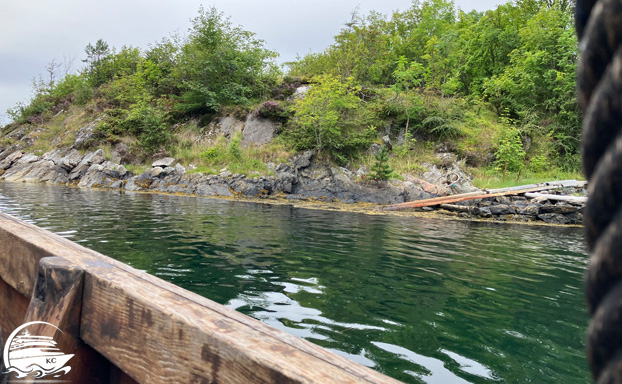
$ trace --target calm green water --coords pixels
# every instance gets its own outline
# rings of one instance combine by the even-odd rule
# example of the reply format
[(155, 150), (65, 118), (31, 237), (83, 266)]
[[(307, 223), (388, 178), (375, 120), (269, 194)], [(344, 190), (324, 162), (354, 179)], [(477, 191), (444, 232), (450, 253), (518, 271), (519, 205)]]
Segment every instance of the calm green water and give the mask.
[(584, 336), (587, 320), (581, 284), (587, 259), (580, 229), (497, 225), (329, 212), (209, 199), (85, 190), (15, 183), (0, 183), (0, 209), (197, 293), (403, 381), (415, 383), (585, 383), (590, 380), (584, 356)]

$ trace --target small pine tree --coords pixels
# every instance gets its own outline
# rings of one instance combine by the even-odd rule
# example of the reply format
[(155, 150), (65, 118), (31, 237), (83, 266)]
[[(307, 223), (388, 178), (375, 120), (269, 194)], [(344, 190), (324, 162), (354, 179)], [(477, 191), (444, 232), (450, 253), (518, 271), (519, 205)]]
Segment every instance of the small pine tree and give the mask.
[(375, 156), (376, 160), (375, 164), (372, 167), (372, 179), (377, 180), (388, 180), (390, 177), (393, 171), (388, 164), (388, 150), (384, 145), (378, 152)]

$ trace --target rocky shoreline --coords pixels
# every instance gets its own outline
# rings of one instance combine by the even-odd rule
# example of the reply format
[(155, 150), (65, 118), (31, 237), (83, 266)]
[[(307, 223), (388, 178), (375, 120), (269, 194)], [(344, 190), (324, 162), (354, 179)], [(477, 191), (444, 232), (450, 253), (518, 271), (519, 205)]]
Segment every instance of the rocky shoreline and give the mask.
[(573, 202), (555, 201), (553, 196), (566, 196), (577, 192), (574, 188), (558, 191), (549, 198), (543, 197), (528, 198), (523, 196), (505, 196), (490, 198), (453, 205), (441, 205), (434, 209), (421, 209), (425, 210), (436, 210), (441, 214), (469, 219), (488, 219), (496, 221), (541, 222), (560, 225), (583, 225), (583, 216), (584, 202)]
[[(346, 169), (327, 166), (314, 161), (312, 152), (306, 152), (295, 156), (286, 163), (271, 166), (274, 175), (251, 177), (231, 173), (224, 168), (219, 175), (208, 175), (189, 172), (173, 158), (163, 158), (153, 163), (152, 168), (135, 176), (123, 166), (107, 159), (104, 151), (100, 149), (83, 154), (72, 148), (54, 150), (39, 156), (18, 151), (0, 154), (0, 180), (71, 185), (86, 188), (106, 188), (129, 191), (143, 191), (217, 197), (276, 198), (291, 200), (315, 200), (325, 202), (394, 204), (477, 190), (455, 163), (441, 169), (431, 165), (422, 180), (408, 176), (403, 180), (393, 180), (385, 182), (362, 181), (362, 177)], [(530, 200), (523, 196), (509, 197), (505, 196), (422, 209), (425, 211), (439, 210), (443, 214), (469, 219), (477, 218), (504, 221), (538, 221), (556, 224), (582, 224), (582, 204), (550, 201), (542, 198)]]
[(75, 185), (87, 188), (108, 188), (132, 191), (148, 191), (194, 195), (231, 197), (240, 196), (257, 198), (264, 197), (278, 197), (290, 199), (317, 199), (350, 203), (363, 202), (381, 204), (391, 204), (428, 198), (434, 196), (427, 188), (436, 193), (438, 188), (419, 179), (419, 183), (412, 181), (370, 182), (366, 183), (356, 182), (346, 169), (336, 168), (314, 163), (312, 151), (297, 155), (287, 163), (275, 165), (272, 176), (259, 176), (252, 178), (222, 170), (220, 175), (208, 175), (197, 173), (190, 173), (172, 158), (165, 158), (154, 162), (152, 168), (138, 175), (134, 175), (123, 166), (106, 159), (106, 155), (101, 149), (83, 154), (74, 149), (56, 149), (41, 156), (15, 151), (0, 159), (0, 179), (11, 181), (34, 182)]

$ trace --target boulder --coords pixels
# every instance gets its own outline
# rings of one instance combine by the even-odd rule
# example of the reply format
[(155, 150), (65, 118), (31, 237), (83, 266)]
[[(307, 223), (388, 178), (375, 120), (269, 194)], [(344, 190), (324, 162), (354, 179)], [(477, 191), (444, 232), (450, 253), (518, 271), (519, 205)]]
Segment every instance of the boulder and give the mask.
[(68, 177), (69, 181), (76, 181), (81, 179), (87, 172), (92, 165), (104, 163), (105, 159), (105, 153), (100, 149), (97, 150), (92, 152), (87, 153), (82, 159), (78, 165), (72, 170)]
[(63, 157), (65, 156), (66, 150), (60, 149), (55, 149), (46, 153), (41, 156), (41, 159), (46, 160), (52, 161), (55, 165), (60, 165)]
[(151, 171), (147, 171), (139, 175), (129, 178), (126, 183), (124, 187), (126, 190), (133, 191), (138, 191), (151, 188), (155, 182), (151, 175)]
[(445, 168), (440, 168), (432, 164), (423, 164), (429, 170), (422, 174), (422, 179), (434, 185), (445, 188), (450, 192), (456, 194), (474, 192), (479, 190), (472, 185), (470, 176), (460, 169), (456, 163), (453, 163)]
[(163, 167), (161, 168), (171, 167), (175, 163), (176, 159), (171, 157), (168, 157), (160, 159), (152, 163), (152, 167)]
[(378, 153), (382, 148), (382, 146), (380, 144), (376, 143), (372, 143), (368, 151), (374, 156), (378, 154)]
[(36, 163), (32, 162), (19, 162), (9, 168), (6, 172), (4, 172), (0, 178), (9, 181), (20, 181), (30, 172), (36, 167)]
[(583, 222), (583, 214), (580, 212), (576, 212), (572, 213), (566, 214), (564, 216), (568, 219), (570, 224), (579, 225), (581, 225)]
[(244, 148), (254, 145), (264, 145), (270, 143), (280, 126), (280, 124), (271, 120), (252, 116), (254, 115), (249, 115), (242, 131), (242, 139), (240, 144)]
[(178, 174), (185, 174), (186, 172), (186, 168), (182, 166), (182, 165), (178, 163), (174, 168), (174, 172)]
[(294, 92), (294, 93), (291, 98), (292, 99), (296, 100), (304, 98), (308, 92), (311, 88), (312, 87), (308, 85), (304, 85), (297, 88), (296, 89)]
[(54, 165), (49, 167), (45, 173), (41, 176), (39, 180), (40, 182), (56, 184), (66, 184), (68, 181), (68, 174), (67, 170), (63, 168), (59, 165)]
[(67, 172), (50, 160), (42, 160), (32, 163), (17, 165), (13, 167), (4, 175), (6, 180), (11, 181), (36, 182), (40, 182), (63, 183), (67, 181)]
[(541, 220), (547, 223), (554, 224), (558, 224), (562, 225), (571, 223), (570, 222), (570, 221), (566, 216), (562, 214), (552, 213), (544, 213), (546, 214), (541, 214), (537, 216), (539, 220)]
[(509, 205), (512, 203), (512, 199), (510, 197), (506, 196), (498, 196), (494, 198), (495, 201), (500, 204)]
[(301, 169), (309, 167), (311, 165), (311, 161), (313, 157), (313, 151), (308, 150), (310, 151), (306, 151), (301, 154), (294, 156), (292, 160), (291, 161), (293, 168), (297, 171)]
[(10, 162), (14, 162), (21, 158), (23, 155), (24, 154), (20, 151), (15, 151), (6, 157), (5, 160), (7, 160)]
[(478, 216), (485, 218), (491, 218), (493, 215), (490, 208), (488, 207), (476, 207), (473, 209), (473, 213)]
[(97, 150), (86, 154), (78, 165), (84, 165), (82, 164), (88, 165), (99, 164), (103, 163), (106, 159), (106, 156), (103, 150), (99, 149)]
[(124, 166), (113, 163), (109, 161), (107, 161), (102, 164), (95, 164), (91, 165), (85, 175), (81, 179), (78, 186), (83, 187), (87, 187), (106, 188), (110, 187), (118, 181), (123, 179), (130, 174), (128, 172)]
[(63, 167), (65, 169), (69, 171), (73, 170), (82, 161), (83, 157), (80, 152), (74, 149), (71, 150), (71, 151), (64, 156), (61, 160), (59, 165)]
[(21, 151), (15, 151), (1, 161), (0, 162), (0, 171), (5, 170), (11, 167), (15, 161), (22, 157), (23, 155)]
[(157, 178), (161, 176), (165, 176), (164, 169), (161, 167), (154, 167), (151, 171), (151, 176), (155, 178)]
[(39, 156), (37, 156), (33, 154), (26, 154), (18, 159), (16, 162), (18, 164), (27, 164), (36, 162), (39, 160)]
[(132, 163), (133, 158), (132, 157), (130, 148), (127, 144), (123, 143), (118, 143), (114, 148), (111, 154), (111, 160), (118, 164), (127, 164)]
[(245, 125), (243, 121), (241, 121), (236, 118), (231, 116), (223, 117), (211, 123), (201, 131), (201, 137), (198, 141), (204, 144), (210, 144), (215, 142), (220, 136), (229, 139), (239, 132), (243, 130)]
[(523, 209), (519, 210), (519, 214), (524, 215), (530, 216), (534, 216), (534, 217), (540, 214), (540, 209), (543, 205), (535, 203), (532, 202), (532, 203), (523, 208)]
[(490, 207), (490, 211), (493, 215), (502, 216), (506, 215), (515, 214), (516, 213), (514, 209), (510, 206), (506, 204), (501, 204), (497, 205), (494, 205)]
[(289, 165), (281, 163), (276, 168), (276, 176), (278, 181), (275, 185), (275, 189), (285, 193), (292, 193), (294, 189), (294, 186), (297, 182), (297, 178), (295, 174), (293, 169)]
[(558, 203), (554, 205), (550, 205), (542, 206), (541, 210), (543, 214), (544, 213), (550, 213), (563, 214), (572, 213), (577, 211), (581, 208), (580, 207), (572, 205), (562, 202), (558, 202)]
[(95, 121), (79, 129), (77, 133), (75, 134), (75, 138), (73, 146), (76, 149), (87, 149), (93, 145), (97, 137), (96, 130), (96, 126), (98, 121)]
[(433, 197), (434, 196), (420, 186), (408, 181), (403, 184), (406, 194), (405, 201), (414, 201), (426, 199)]
[(194, 193), (201, 196), (233, 196), (229, 186), (223, 178), (217, 177), (212, 177), (196, 185), (194, 189)]
[(386, 135), (382, 137), (383, 144), (390, 152), (393, 148), (390, 137), (387, 135)]

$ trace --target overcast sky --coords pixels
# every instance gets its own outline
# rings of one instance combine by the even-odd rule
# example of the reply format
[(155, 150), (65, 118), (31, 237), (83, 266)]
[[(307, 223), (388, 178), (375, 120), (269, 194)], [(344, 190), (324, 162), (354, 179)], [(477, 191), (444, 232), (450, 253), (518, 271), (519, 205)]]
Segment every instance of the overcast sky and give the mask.
[[(5, 111), (20, 101), (27, 102), (32, 95), (31, 79), (46, 73), (45, 66), (54, 59), (58, 63), (74, 61), (73, 70), (79, 69), (85, 56), (84, 47), (102, 38), (113, 47), (120, 48), (125, 45), (145, 48), (176, 31), (184, 33), (188, 30), (191, 18), (195, 17), (201, 4), (207, 7), (214, 6), (232, 19), (232, 23), (255, 33), (266, 42), (267, 48), (275, 50), (281, 55), (279, 62), (293, 60), (297, 54), (303, 55), (309, 51), (320, 52), (333, 42), (333, 38), (350, 18), (352, 12), (358, 5), (360, 14), (364, 15), (373, 10), (389, 15), (395, 10), (403, 11), (411, 6), (411, 0), (318, 0), (314, 1), (290, 0), (214, 0), (207, 2), (196, 0), (97, 0), (23, 0), (17, 1), (1, 0), (0, 5), (0, 23), (2, 30), (0, 37), (0, 126), (8, 122)], [(456, 0), (456, 5), (465, 11), (493, 9), (506, 0)]]

